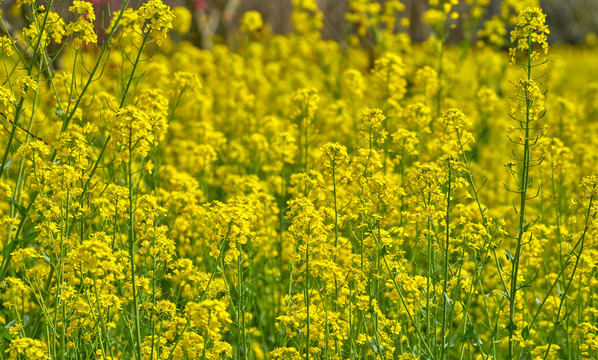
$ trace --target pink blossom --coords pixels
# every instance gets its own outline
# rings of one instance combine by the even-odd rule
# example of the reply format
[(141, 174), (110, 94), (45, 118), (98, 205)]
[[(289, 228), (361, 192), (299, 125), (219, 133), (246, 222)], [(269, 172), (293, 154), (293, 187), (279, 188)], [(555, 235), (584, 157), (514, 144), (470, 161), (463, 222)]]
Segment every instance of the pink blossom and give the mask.
[(208, 5), (206, 1), (204, 0), (193, 0), (194, 4), (194, 7), (196, 11), (204, 11), (207, 9)]

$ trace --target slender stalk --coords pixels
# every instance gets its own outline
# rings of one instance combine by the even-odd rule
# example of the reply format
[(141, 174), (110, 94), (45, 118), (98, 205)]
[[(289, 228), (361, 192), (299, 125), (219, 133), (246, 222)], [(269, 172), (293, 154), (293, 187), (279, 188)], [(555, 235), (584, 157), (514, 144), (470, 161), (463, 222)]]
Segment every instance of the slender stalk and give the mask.
[[(156, 293), (157, 286), (156, 275), (157, 263), (156, 256), (152, 256), (152, 315), (150, 320), (151, 326), (151, 345), (150, 360), (154, 357), (155, 340), (156, 332), (156, 326), (154, 318), (156, 313), (155, 308), (157, 298)], [(153, 188), (154, 196), (158, 197), (157, 196), (158, 184), (158, 173), (156, 169), (153, 173)], [(157, 219), (154, 215), (153, 223), (154, 231), (152, 238), (152, 249), (155, 249), (156, 245), (156, 225)], [(155, 143), (153, 149), (154, 163), (157, 169), (158, 166), (157, 163), (157, 146)]]
[(440, 360), (444, 359), (445, 352), (447, 346), (446, 341), (447, 313), (447, 308), (450, 304), (449, 301), (449, 297), (447, 292), (448, 287), (449, 267), (450, 233), (450, 208), (451, 186), (451, 172), (450, 161), (449, 159), (448, 176), (447, 205), (446, 216), (446, 241), (445, 256), (444, 279), (443, 290), (444, 298), (443, 309), (442, 332), (441, 355)]
[[(224, 249), (226, 245), (228, 242), (229, 235), (230, 235), (231, 228), (229, 225), (227, 232), (224, 239), (222, 240), (221, 245), (219, 249), (219, 253), (218, 257), (216, 261), (216, 265), (211, 273), (210, 277), (207, 282), (205, 290), (204, 290), (200, 299), (201, 301), (205, 300), (206, 297), (210, 286), (215, 276), (218, 269), (218, 266), (221, 264), (224, 257)], [(221, 267), (224, 269), (224, 266)]]
[(513, 359), (514, 353), (514, 348), (515, 318), (516, 294), (518, 290), (517, 284), (517, 280), (522, 249), (523, 234), (527, 230), (525, 213), (526, 209), (527, 193), (529, 182), (530, 160), (530, 127), (532, 119), (530, 117), (530, 110), (532, 103), (528, 95), (528, 85), (531, 80), (532, 60), (532, 56), (531, 29), (528, 38), (527, 74), (528, 78), (525, 90), (526, 100), (526, 109), (524, 151), (519, 191), (520, 195), (519, 223), (515, 256), (512, 260), (511, 285), (509, 295), (509, 323), (508, 327), (509, 335), (509, 360)]
[[(336, 163), (334, 157), (331, 162), (332, 167), (331, 168), (332, 172), (333, 192), (334, 216), (334, 234), (335, 238), (334, 245), (335, 249), (334, 254), (334, 263), (338, 265), (338, 240), (339, 236), (338, 215), (337, 193), (336, 170)], [(335, 275), (335, 299), (338, 299), (338, 281)], [(338, 310), (338, 300), (335, 303), (334, 311), (337, 312)]]
[[(429, 342), (428, 346), (433, 347), (432, 338), (436, 334), (431, 331), (432, 326), (431, 309), (430, 311), (432, 294), (431, 290), (433, 273), (433, 263), (432, 254), (433, 250), (432, 243), (432, 238), (431, 234), (432, 230), (431, 219), (428, 215), (427, 222), (427, 230), (426, 234), (427, 242), (427, 271), (428, 273), (426, 279), (426, 331), (430, 334), (431, 332), (432, 336), (428, 336), (428, 340)], [(431, 199), (428, 193), (427, 206), (430, 206)]]
[(238, 337), (238, 359), (245, 359), (248, 350), (246, 344), (244, 306), (243, 301), (245, 295), (243, 291), (244, 284), (243, 273), (243, 267), (242, 260), (243, 254), (241, 250), (241, 244), (237, 242), (236, 244), (239, 254), (237, 257), (237, 270), (238, 294), (237, 315)]
[(308, 233), (305, 252), (306, 260), (305, 290), (306, 312), (306, 325), (307, 329), (306, 334), (306, 347), (305, 360), (309, 360), (310, 342), (310, 314), (309, 307), (310, 303), (309, 280), (309, 233)]
[(139, 300), (137, 294), (137, 290), (135, 274), (135, 250), (134, 252), (136, 234), (135, 229), (135, 201), (133, 193), (133, 172), (132, 167), (133, 158), (132, 129), (129, 133), (128, 149), (129, 153), (128, 172), (129, 201), (129, 252), (131, 273), (133, 304), (133, 314), (135, 326), (135, 333), (136, 343), (134, 347), (136, 351), (136, 359), (142, 359), (141, 352), (141, 337), (139, 311)]

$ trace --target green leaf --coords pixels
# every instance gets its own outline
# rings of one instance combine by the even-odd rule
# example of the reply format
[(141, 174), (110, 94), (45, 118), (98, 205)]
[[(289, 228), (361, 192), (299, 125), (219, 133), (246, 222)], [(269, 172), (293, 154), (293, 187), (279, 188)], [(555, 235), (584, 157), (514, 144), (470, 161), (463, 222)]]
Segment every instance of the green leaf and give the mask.
[(10, 341), (12, 340), (12, 336), (9, 331), (6, 327), (0, 327), (0, 336), (1, 336), (5, 339)]
[(374, 353), (379, 354), (380, 349), (377, 340), (373, 337), (371, 337), (371, 339), (370, 344)]
[(556, 324), (554, 325), (559, 325), (561, 323), (566, 320), (569, 314), (568, 309), (565, 314), (561, 319), (554, 322)]
[(529, 326), (525, 326), (521, 333), (522, 336), (524, 340), (527, 340), (531, 337), (530, 336)]
[(388, 251), (388, 249), (386, 245), (385, 245), (380, 249), (380, 253), (379, 251), (380, 256), (385, 257), (387, 255)]
[(483, 341), (481, 339), (478, 335), (474, 333), (474, 339), (472, 343), (475, 346), (479, 346), (483, 345)]
[(510, 332), (510, 331), (514, 331), (517, 330), (517, 327), (514, 322), (510, 322), (509, 325), (506, 326), (505, 329)]
[(513, 255), (506, 249), (505, 248), (506, 257), (508, 260), (512, 262), (514, 259)]
[(14, 158), (10, 158), (4, 166), (4, 169), (8, 169), (10, 168)]
[(0, 327), (0, 332), (2, 337), (10, 341), (12, 340), (12, 336), (10, 333), (9, 329), (15, 324), (16, 320), (17, 319), (10, 321), (9, 323), (2, 327)]
[(25, 243), (35, 240), (38, 235), (39, 235), (40, 231), (38, 230), (34, 230), (26, 235), (22, 238)]
[(447, 304), (450, 306), (451, 306), (453, 302), (448, 295), (449, 294), (443, 293), (444, 296)]
[(487, 265), (490, 261), (491, 260), (491, 256), (487, 256), (483, 261), (481, 265), (483, 266)]
[(27, 209), (23, 206), (17, 203), (16, 202), (13, 196), (9, 199), (9, 203), (13, 205), (18, 211), (22, 217), (26, 217), (28, 213)]
[(455, 335), (455, 337), (454, 335), (450, 341), (449, 346), (450, 348), (454, 347), (455, 343), (456, 345), (457, 335)]
[(63, 110), (59, 108), (55, 108), (55, 110), (54, 111), (56, 115), (60, 118), (64, 118), (64, 117), (66, 114)]
[(561, 289), (559, 284), (557, 284), (557, 289), (558, 295), (560, 299), (563, 299), (564, 294), (563, 293)]
[(470, 324), (467, 328), (464, 334), (460, 337), (460, 341), (463, 342), (468, 342), (473, 336), (475, 332), (474, 329), (474, 325)]

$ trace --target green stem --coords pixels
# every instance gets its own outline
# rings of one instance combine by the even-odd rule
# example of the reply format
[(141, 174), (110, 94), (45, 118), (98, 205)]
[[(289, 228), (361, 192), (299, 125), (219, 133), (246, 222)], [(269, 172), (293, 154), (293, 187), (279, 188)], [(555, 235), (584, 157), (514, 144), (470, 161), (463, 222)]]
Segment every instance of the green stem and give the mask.
[(443, 288), (444, 298), (443, 310), (442, 331), (442, 344), (441, 355), (440, 360), (444, 359), (445, 351), (447, 345), (446, 342), (446, 336), (445, 336), (447, 324), (447, 306), (450, 305), (449, 301), (449, 297), (447, 292), (448, 286), (449, 258), (450, 234), (450, 207), (451, 185), (451, 174), (450, 161), (449, 159), (448, 178), (447, 207), (446, 214), (446, 240), (445, 257), (444, 280)]
[(306, 335), (306, 347), (305, 360), (309, 360), (310, 342), (310, 316), (309, 307), (310, 303), (309, 282), (309, 233), (306, 244), (306, 249), (305, 253), (306, 259), (306, 265), (305, 286), (305, 290), (306, 312), (306, 324), (307, 328)]
[(532, 120), (530, 116), (531, 101), (528, 94), (528, 87), (531, 80), (531, 71), (532, 67), (531, 62), (531, 29), (528, 35), (528, 58), (527, 71), (528, 81), (525, 87), (526, 105), (525, 135), (524, 144), (524, 153), (522, 167), (520, 187), (519, 191), (520, 195), (519, 223), (515, 256), (512, 260), (511, 283), (509, 296), (510, 308), (508, 331), (509, 331), (509, 360), (513, 359), (514, 351), (514, 342), (513, 338), (515, 330), (515, 316), (516, 294), (518, 290), (517, 284), (517, 280), (521, 255), (523, 234), (527, 230), (525, 214), (527, 195), (527, 190), (529, 183), (530, 157), (530, 143), (529, 139), (530, 133), (530, 124)]
[(137, 291), (135, 275), (135, 254), (134, 250), (136, 233), (135, 230), (135, 208), (133, 192), (133, 177), (132, 164), (133, 158), (132, 154), (133, 150), (132, 139), (132, 129), (129, 132), (129, 145), (128, 149), (129, 153), (128, 172), (129, 202), (129, 250), (131, 273), (133, 300), (133, 314), (135, 326), (135, 330), (136, 344), (133, 345), (136, 350), (136, 359), (140, 360), (142, 359), (141, 352), (141, 335), (139, 313), (139, 300), (137, 295)]

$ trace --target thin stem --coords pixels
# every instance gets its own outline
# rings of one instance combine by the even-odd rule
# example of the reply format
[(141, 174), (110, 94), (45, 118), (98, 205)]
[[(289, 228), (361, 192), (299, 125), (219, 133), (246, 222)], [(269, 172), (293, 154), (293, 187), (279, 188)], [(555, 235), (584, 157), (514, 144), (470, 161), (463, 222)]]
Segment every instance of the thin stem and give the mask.
[(306, 265), (305, 286), (305, 290), (306, 312), (306, 324), (307, 328), (306, 335), (306, 347), (305, 360), (309, 360), (310, 342), (310, 313), (309, 309), (310, 303), (309, 280), (309, 234), (308, 234), (305, 253), (306, 259)]
[(527, 69), (528, 81), (525, 87), (526, 114), (525, 127), (524, 152), (521, 175), (520, 192), (519, 227), (518, 226), (517, 244), (514, 259), (512, 259), (511, 286), (509, 296), (510, 308), (508, 331), (509, 329), (509, 360), (513, 358), (514, 350), (515, 316), (516, 294), (518, 290), (517, 284), (517, 280), (521, 255), (523, 234), (527, 230), (525, 214), (527, 195), (527, 190), (529, 183), (530, 157), (530, 143), (529, 139), (531, 118), (530, 117), (531, 99), (529, 99), (528, 90), (529, 83), (531, 80), (531, 71), (532, 67), (531, 60), (532, 59), (531, 52), (532, 47), (531, 42), (531, 29), (528, 38), (528, 58)]
[(135, 254), (134, 250), (136, 233), (135, 232), (135, 208), (133, 192), (133, 177), (132, 164), (133, 160), (132, 129), (129, 132), (129, 145), (128, 149), (129, 153), (128, 172), (129, 202), (129, 251), (133, 299), (133, 313), (135, 325), (135, 330), (136, 344), (134, 344), (134, 348), (136, 348), (136, 359), (142, 359), (141, 352), (141, 338), (139, 312), (139, 300), (137, 295), (137, 291), (135, 275)]
[(440, 360), (444, 359), (445, 351), (447, 346), (446, 341), (447, 313), (447, 306), (450, 306), (449, 300), (450, 300), (447, 292), (448, 286), (449, 261), (450, 239), (450, 209), (451, 185), (451, 174), (450, 161), (449, 159), (448, 178), (447, 205), (446, 216), (446, 241), (445, 256), (444, 279), (443, 289), (444, 299), (443, 309), (442, 332), (442, 344), (441, 355)]

